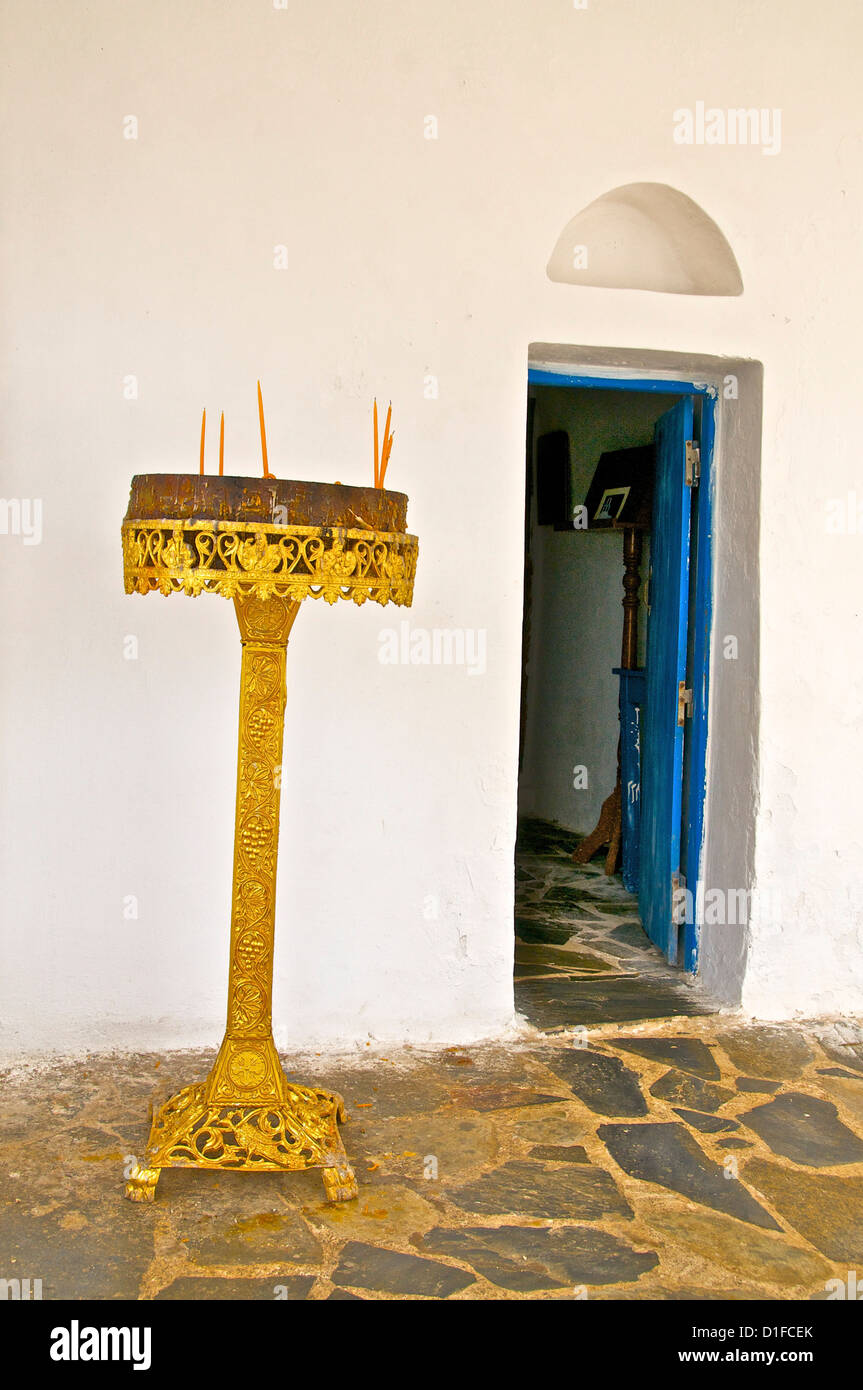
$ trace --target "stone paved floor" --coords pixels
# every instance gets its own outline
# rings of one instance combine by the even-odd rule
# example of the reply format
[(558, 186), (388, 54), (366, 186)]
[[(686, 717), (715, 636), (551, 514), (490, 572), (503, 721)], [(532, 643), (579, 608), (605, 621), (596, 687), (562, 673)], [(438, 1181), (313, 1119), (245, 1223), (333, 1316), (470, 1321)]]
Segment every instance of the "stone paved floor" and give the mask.
[[(42, 1278), (44, 1299), (573, 1299), (825, 1299), (827, 1280), (863, 1271), (863, 1028), (851, 1022), (780, 1027), (749, 1024), (720, 1012), (661, 1012), (671, 1001), (695, 998), (637, 938), (614, 934), (632, 912), (590, 910), (584, 930), (549, 942), (537, 937), (521, 945), (602, 959), (633, 986), (634, 1019), (585, 1020), (584, 994), (566, 1019), (559, 1008), (514, 1044), (428, 1052), (367, 1047), (341, 1059), (313, 1056), (285, 1059), (289, 1076), (343, 1092), (351, 1116), (343, 1134), (361, 1186), (358, 1201), (327, 1206), (318, 1174), (163, 1173), (153, 1206), (123, 1200), (123, 1165), (146, 1145), (148, 1101), (206, 1075), (213, 1054), (95, 1056), (6, 1074), (0, 1139), (0, 1278)], [(605, 991), (611, 971), (529, 952), (518, 967), (520, 985), (575, 980)], [(546, 870), (525, 858), (523, 920), (537, 922)], [(661, 984), (656, 1017), (640, 1014), (637, 988)]]
[(0, 1168), (0, 1277), (43, 1279), (43, 1298), (295, 1298), (572, 1298), (577, 1290), (594, 1299), (803, 1299), (825, 1297), (825, 1283), (863, 1265), (863, 1047), (860, 1030), (748, 1027), (722, 1016), (598, 1029), (584, 1049), (541, 1034), (516, 1046), (426, 1053), (366, 1049), (367, 1056), (334, 1062), (311, 1057), (286, 1064), (299, 1078), (343, 1091), (351, 1117), (343, 1132), (361, 1187), (358, 1201), (329, 1207), (316, 1172), (280, 1175), (166, 1171), (151, 1207), (122, 1199), (123, 1160), (144, 1148), (149, 1095), (205, 1075), (211, 1055), (90, 1056), (81, 1066), (58, 1065), (5, 1078)]

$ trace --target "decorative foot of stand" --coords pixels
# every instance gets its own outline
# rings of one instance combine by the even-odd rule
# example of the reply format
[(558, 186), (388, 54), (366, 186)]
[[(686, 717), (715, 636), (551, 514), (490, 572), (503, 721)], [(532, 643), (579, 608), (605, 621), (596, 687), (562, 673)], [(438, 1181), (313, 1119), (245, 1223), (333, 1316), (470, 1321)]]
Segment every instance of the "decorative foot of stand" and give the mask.
[(293, 1085), (284, 1078), (283, 1094), (251, 1105), (241, 1096), (229, 1103), (213, 1103), (212, 1093), (214, 1072), (206, 1082), (185, 1088), (163, 1105), (154, 1118), (147, 1150), (147, 1166), (136, 1166), (127, 1180), (125, 1194), (131, 1201), (152, 1201), (162, 1168), (173, 1167), (259, 1171), (295, 1171), (321, 1166), (326, 1199), (331, 1202), (350, 1200), (358, 1196), (357, 1184), (338, 1130), (338, 1122), (346, 1120), (343, 1099), (335, 1093)]
[(142, 1203), (154, 1201), (156, 1185), (160, 1175), (160, 1169), (143, 1167), (136, 1164), (133, 1168), (126, 1183), (124, 1194), (129, 1200)]

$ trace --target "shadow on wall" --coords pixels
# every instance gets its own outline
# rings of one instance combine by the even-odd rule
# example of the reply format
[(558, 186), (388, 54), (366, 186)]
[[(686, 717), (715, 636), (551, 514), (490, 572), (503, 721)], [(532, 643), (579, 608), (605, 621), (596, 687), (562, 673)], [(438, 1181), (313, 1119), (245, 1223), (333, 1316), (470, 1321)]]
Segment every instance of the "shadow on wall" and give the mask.
[(546, 268), (552, 281), (598, 287), (638, 289), (692, 295), (737, 296), (743, 293), (742, 277), (731, 247), (716, 223), (690, 197), (663, 183), (633, 183), (614, 189), (589, 204), (567, 224), (559, 238)]

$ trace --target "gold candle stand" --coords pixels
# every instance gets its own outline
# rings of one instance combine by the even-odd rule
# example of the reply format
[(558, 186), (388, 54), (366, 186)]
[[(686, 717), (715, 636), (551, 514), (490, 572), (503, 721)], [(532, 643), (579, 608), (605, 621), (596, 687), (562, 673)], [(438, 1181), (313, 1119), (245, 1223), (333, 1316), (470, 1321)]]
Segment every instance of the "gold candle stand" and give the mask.
[(357, 1184), (337, 1126), (347, 1118), (341, 1096), (289, 1082), (280, 1064), (272, 1033), (272, 976), (287, 643), (302, 600), (307, 597), (410, 605), (419, 543), (404, 531), (407, 498), (382, 490), (283, 481), (144, 474), (135, 478), (122, 533), (126, 592), (215, 593), (234, 599), (242, 650), (227, 1026), (218, 1056), (207, 1078), (180, 1091), (155, 1111), (144, 1161), (133, 1168), (124, 1190), (132, 1201), (151, 1201), (163, 1167), (271, 1171), (321, 1167), (327, 1200), (342, 1201), (357, 1197)]

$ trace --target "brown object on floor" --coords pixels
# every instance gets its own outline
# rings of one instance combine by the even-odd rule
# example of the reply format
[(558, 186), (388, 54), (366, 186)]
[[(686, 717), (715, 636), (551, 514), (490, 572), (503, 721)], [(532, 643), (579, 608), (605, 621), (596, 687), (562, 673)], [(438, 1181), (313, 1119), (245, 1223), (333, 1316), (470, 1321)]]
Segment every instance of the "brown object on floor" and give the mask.
[(604, 871), (607, 876), (614, 875), (620, 850), (621, 840), (621, 786), (619, 777), (614, 790), (603, 803), (596, 827), (579, 845), (572, 855), (572, 862), (579, 864), (586, 864), (602, 846), (608, 845)]

